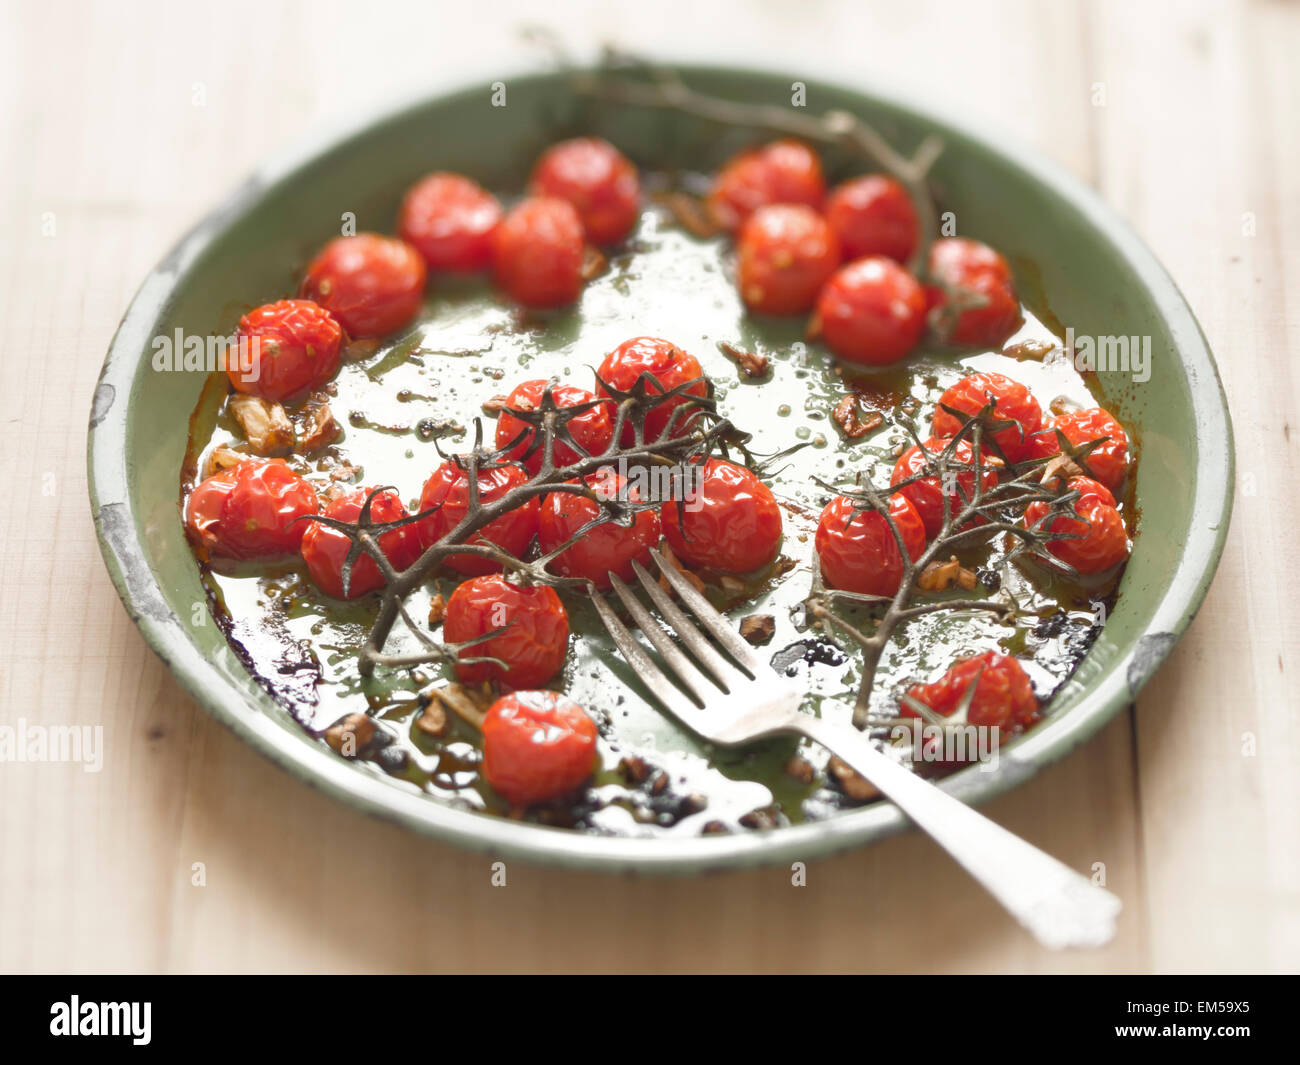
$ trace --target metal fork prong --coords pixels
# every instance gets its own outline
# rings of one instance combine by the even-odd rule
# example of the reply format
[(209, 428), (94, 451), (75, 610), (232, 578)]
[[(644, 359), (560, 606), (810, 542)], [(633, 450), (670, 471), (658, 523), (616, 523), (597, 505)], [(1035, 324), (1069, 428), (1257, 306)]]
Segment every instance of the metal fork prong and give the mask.
[[(711, 693), (706, 678), (664, 631), (649, 612), (615, 573), (609, 573), (612, 588), (644, 635), (660, 654), (669, 668), (695, 698), (702, 708), (706, 705)], [(716, 697), (717, 689), (713, 688), (712, 693)]]
[(664, 618), (672, 627), (679, 639), (714, 678), (730, 692), (739, 683), (750, 682), (750, 678), (716, 651), (687, 615), (678, 607), (644, 567), (634, 561), (633, 566), (639, 580)]
[(682, 599), (694, 612), (696, 617), (723, 647), (755, 677), (759, 676), (763, 663), (748, 645), (731, 626), (727, 619), (715, 609), (705, 596), (695, 589), (657, 549), (652, 549), (651, 553), (665, 577)]
[(627, 662), (637, 673), (652, 696), (673, 714), (686, 720), (698, 709), (682, 692), (671, 683), (623, 624), (603, 597), (592, 587), (591, 600), (605, 627)]

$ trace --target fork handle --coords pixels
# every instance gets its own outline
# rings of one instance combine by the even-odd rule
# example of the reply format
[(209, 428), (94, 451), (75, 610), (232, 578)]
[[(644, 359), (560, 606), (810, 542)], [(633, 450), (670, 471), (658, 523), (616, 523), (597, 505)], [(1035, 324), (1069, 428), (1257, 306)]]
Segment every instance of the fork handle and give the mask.
[(1047, 948), (1102, 946), (1112, 938), (1121, 904), (1119, 898), (881, 753), (857, 728), (797, 714), (793, 729), (830, 749), (875, 786), (987, 889), (1022, 926)]

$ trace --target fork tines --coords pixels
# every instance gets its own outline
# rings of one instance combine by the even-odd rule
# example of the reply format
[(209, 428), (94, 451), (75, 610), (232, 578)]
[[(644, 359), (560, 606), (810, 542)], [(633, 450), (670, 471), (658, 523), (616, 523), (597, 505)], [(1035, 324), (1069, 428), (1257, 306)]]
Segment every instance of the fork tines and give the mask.
[[(656, 549), (650, 552), (665, 579), (694, 615), (694, 622), (640, 563), (632, 562), (638, 581), (670, 628), (666, 632), (617, 574), (609, 574), (613, 591), (696, 707), (705, 707), (711, 684), (726, 693), (761, 676), (762, 662), (723, 616)], [(683, 710), (680, 694), (600, 594), (592, 594), (593, 603), (617, 647), (658, 698), (676, 712)], [(695, 621), (736, 661), (728, 661), (697, 627)], [(683, 645), (695, 661), (682, 651)]]

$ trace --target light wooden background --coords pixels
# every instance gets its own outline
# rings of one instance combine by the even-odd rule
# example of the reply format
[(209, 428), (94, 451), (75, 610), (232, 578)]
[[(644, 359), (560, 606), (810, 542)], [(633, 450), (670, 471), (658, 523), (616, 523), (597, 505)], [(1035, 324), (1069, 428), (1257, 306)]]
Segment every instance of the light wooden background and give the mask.
[[(0, 970), (847, 970), (1042, 971), (1295, 970), (1300, 964), (1300, 736), (1295, 719), (1300, 668), (1296, 353), (1300, 347), (1300, 7), (1293, 3), (790, 3), (387, 3), (84, 4), (31, 0), (5, 6), (0, 32), (0, 324), (0, 675), (4, 721), (104, 725), (107, 753), (102, 773), (55, 765), (0, 765)], [(914, 835), (812, 866), (802, 890), (781, 869), (693, 881), (617, 880), (511, 865), (507, 888), (491, 888), (487, 863), (350, 813), (266, 763), (193, 706), (134, 631), (102, 568), (85, 497), (84, 432), (95, 375), (118, 319), (142, 277), (177, 237), (259, 161), (311, 127), (353, 116), (450, 74), (486, 81), (534, 60), (516, 30), (541, 12), (579, 51), (605, 38), (664, 56), (764, 63), (813, 76), (890, 78), (992, 119), (1094, 185), (1145, 236), (1185, 290), (1215, 348), (1235, 417), (1240, 474), (1234, 523), (1217, 579), (1196, 623), (1139, 703), (1075, 755), (987, 809), (994, 817), (1082, 870), (1102, 861), (1126, 906), (1119, 940), (1101, 953), (1043, 953), (929, 843)], [(191, 886), (193, 862), (205, 863), (207, 886)], [(1092, 106), (1094, 83), (1105, 83), (1106, 106)]]

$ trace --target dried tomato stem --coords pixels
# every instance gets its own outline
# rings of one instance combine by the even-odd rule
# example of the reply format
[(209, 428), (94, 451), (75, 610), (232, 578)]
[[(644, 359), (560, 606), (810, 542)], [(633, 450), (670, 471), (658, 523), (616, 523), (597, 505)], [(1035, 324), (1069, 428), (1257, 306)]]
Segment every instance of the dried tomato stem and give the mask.
[[(973, 543), (985, 542), (1004, 532), (1020, 540), (1002, 562), (1005, 566), (1027, 552), (1052, 569), (1073, 574), (1073, 570), (1045, 550), (1048, 543), (1075, 535), (1052, 531), (1056, 516), (1077, 516), (1072, 506), (1079, 492), (1039, 482), (1046, 458), (1005, 464), (997, 469), (1011, 477), (987, 486), (984, 482), (992, 467), (984, 463), (983, 434), (1002, 425), (994, 420), (995, 406), (991, 403), (974, 415), (961, 414), (963, 424), (950, 442), (939, 452), (926, 451), (910, 418), (894, 419), (915, 441), (926, 461), (921, 471), (883, 490), (866, 483), (840, 492), (856, 502), (858, 511), (876, 510), (890, 526), (903, 564), (899, 587), (892, 597), (858, 595), (824, 588), (814, 559), (814, 581), (804, 607), (813, 615), (849, 637), (862, 651), (862, 671), (853, 712), (853, 724), (863, 730), (871, 723), (870, 707), (881, 656), (900, 625), (919, 617), (950, 610), (978, 610), (994, 612), (1005, 619), (1016, 614), (1015, 604), (998, 600), (947, 599), (915, 604), (918, 578), (934, 560)], [(944, 514), (940, 530), (915, 560), (908, 555), (900, 528), (889, 512), (888, 494), (927, 477), (954, 488), (942, 490)], [(836, 599), (885, 608), (870, 633), (864, 632), (834, 610)], [(1023, 524), (1024, 508), (1031, 502), (1046, 502), (1048, 512), (1031, 526)], [(962, 439), (971, 442), (972, 460), (967, 463), (953, 458)], [(968, 495), (957, 475), (968, 475), (974, 480)], [(956, 493), (961, 504), (954, 507), (950, 492)]]
[[(575, 71), (571, 79), (576, 93), (616, 103), (673, 111), (723, 125), (750, 128), (846, 149), (889, 173), (906, 188), (917, 211), (920, 239), (907, 268), (917, 277), (927, 277), (929, 248), (937, 233), (937, 212), (928, 185), (928, 173), (944, 148), (941, 139), (933, 135), (926, 137), (910, 157), (898, 152), (882, 135), (856, 115), (839, 109), (815, 116), (777, 105), (745, 103), (711, 96), (688, 87), (675, 72), (607, 49), (605, 66), (597, 71)], [(650, 82), (613, 77), (620, 62), (624, 68), (638, 68), (651, 73)]]
[[(475, 420), (475, 448), (455, 460), (464, 472), (468, 483), (467, 514), (458, 525), (428, 547), (410, 567), (397, 572), (379, 547), (379, 537), (385, 532), (428, 519), (437, 507), (388, 524), (373, 522), (367, 505), (354, 523), (316, 517), (353, 540), (348, 559), (353, 561), (363, 552), (375, 561), (385, 579), (379, 611), (359, 655), (358, 669), (362, 676), (371, 676), (376, 666), (412, 666), (450, 660), (447, 649), (427, 635), (407, 614), (404, 603), (451, 554), (471, 554), (494, 561), (523, 581), (583, 590), (586, 582), (551, 574), (545, 566), (583, 534), (584, 530), (540, 559), (526, 561), (487, 541), (468, 542), (495, 519), (546, 493), (564, 492), (598, 500), (606, 520), (630, 517), (656, 504), (599, 500), (583, 480), (603, 467), (623, 463), (630, 466), (674, 463), (700, 465), (716, 454), (726, 457), (730, 445), (748, 456), (745, 445), (750, 438), (717, 413), (713, 399), (688, 393), (695, 380), (664, 392), (652, 391), (649, 380), (641, 379), (629, 393), (606, 387), (617, 407), (612, 444), (600, 455), (586, 455), (568, 432), (567, 423), (591, 405), (560, 408), (553, 404), (549, 385), (536, 412), (512, 411), (514, 416), (529, 423), (538, 437), (543, 461), (537, 474), (486, 503), (478, 490), (478, 472), (509, 462), (510, 447), (492, 451), (482, 449), (482, 420)], [(389, 655), (383, 651), (400, 617), (426, 649), (415, 654)], [(668, 423), (657, 440), (645, 442), (643, 429), (647, 413), (673, 403)], [(557, 440), (584, 456), (565, 466), (556, 466), (554, 457)], [(626, 447), (620, 443), (625, 425), (631, 427), (634, 441)]]

